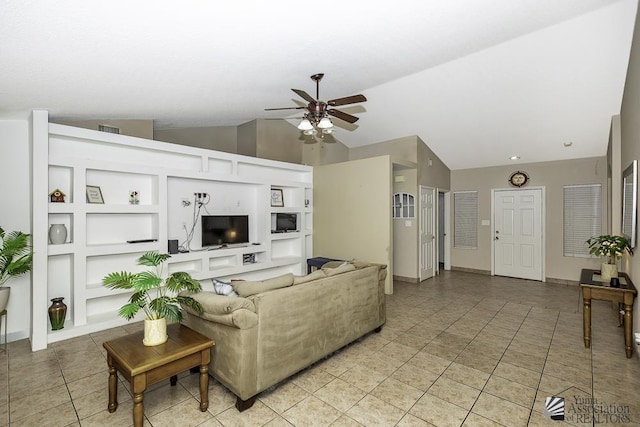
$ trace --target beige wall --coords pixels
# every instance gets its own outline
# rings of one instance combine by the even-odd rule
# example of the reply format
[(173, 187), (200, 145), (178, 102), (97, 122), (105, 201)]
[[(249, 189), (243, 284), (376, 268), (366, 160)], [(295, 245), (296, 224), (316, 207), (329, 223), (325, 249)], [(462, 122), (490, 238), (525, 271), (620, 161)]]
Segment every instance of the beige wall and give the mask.
[(364, 146), (351, 148), (349, 151), (349, 159), (353, 160), (386, 155), (390, 155), (393, 162), (394, 161), (408, 162), (417, 163), (417, 136), (410, 136), (408, 137), (400, 138)]
[(117, 120), (113, 119), (97, 120), (85, 120), (81, 121), (63, 120), (58, 120), (50, 119), (51, 122), (61, 124), (88, 129), (97, 130), (99, 125), (105, 125), (118, 128), (120, 129), (120, 134), (148, 139), (154, 139), (154, 133), (153, 120), (131, 120), (127, 119)]
[(231, 153), (236, 153), (237, 149), (237, 127), (233, 126), (221, 126), (219, 127), (176, 128), (172, 129), (156, 129), (154, 133), (154, 139), (160, 141), (173, 143), (195, 147), (220, 151)]
[(417, 137), (417, 156), (418, 172), (417, 183), (421, 185), (443, 190), (448, 190), (451, 186), (451, 171), (433, 151), (428, 147), (426, 143)]
[[(640, 160), (640, 19), (637, 15), (625, 88), (620, 116), (621, 128), (621, 167), (623, 171), (634, 160)], [(637, 289), (640, 282), (640, 257), (638, 253), (638, 246), (636, 246), (636, 254), (624, 260), (622, 269), (628, 272), (631, 278), (635, 283)], [(634, 332), (640, 332), (640, 302), (636, 300), (634, 308)], [(621, 181), (621, 175), (612, 178)]]
[(300, 164), (302, 163), (302, 145), (300, 139), (300, 131), (294, 126), (284, 120), (257, 120), (256, 137), (256, 157)]
[(478, 248), (474, 250), (452, 248), (452, 266), (491, 271), (491, 226), (481, 226), (481, 220), (491, 220), (491, 190), (509, 188), (507, 181), (509, 175), (516, 170), (523, 170), (529, 174), (530, 182), (526, 187), (545, 187), (545, 198), (544, 202), (546, 219), (545, 236), (546, 241), (545, 250), (546, 278), (578, 281), (581, 268), (600, 268), (598, 259), (563, 257), (563, 186), (574, 184), (601, 184), (603, 189), (603, 232), (606, 232), (607, 216), (606, 212), (607, 196), (607, 164), (606, 157), (602, 157), (550, 162), (546, 162), (463, 170), (454, 170), (451, 174), (451, 191), (478, 190), (478, 222)]
[(404, 192), (414, 195), (416, 205), (415, 210), (416, 217), (412, 219), (393, 219), (393, 259), (394, 275), (399, 278), (411, 281), (417, 281), (419, 276), (418, 267), (418, 250), (419, 230), (417, 217), (419, 209), (418, 203), (419, 197), (417, 185), (417, 170), (402, 168), (400, 169), (394, 168), (393, 174), (394, 178), (393, 185), (393, 193)]
[(386, 264), (388, 269), (385, 291), (392, 294), (393, 256), (391, 211), (389, 207), (391, 196), (392, 167), (389, 155), (372, 158), (314, 167), (314, 188), (313, 192), (314, 208), (313, 222), (314, 230), (313, 251), (314, 255), (342, 259), (354, 259)]
[[(426, 144), (423, 140), (414, 135), (360, 147), (352, 148), (349, 153), (349, 158), (353, 160), (383, 155), (389, 155), (395, 165), (394, 174), (406, 175), (405, 180), (401, 187), (405, 188), (415, 196), (416, 204), (419, 204), (419, 196), (418, 185), (424, 185), (435, 189), (448, 190), (451, 185), (451, 171)], [(419, 247), (418, 242), (419, 236), (418, 217), (407, 227), (405, 221), (399, 220), (393, 220), (394, 234), (393, 246), (394, 252), (394, 273), (397, 277), (417, 281), (419, 277)], [(413, 165), (413, 173), (406, 173), (408, 165)], [(396, 186), (393, 191), (403, 191)], [(420, 207), (416, 206), (416, 216)]]
[(302, 163), (311, 166), (318, 166), (347, 161), (349, 160), (349, 148), (335, 138), (328, 139), (313, 143), (309, 141), (305, 142), (302, 147), (303, 153)]
[(255, 157), (257, 152), (257, 120), (253, 120), (238, 126), (237, 131), (237, 154), (245, 155)]

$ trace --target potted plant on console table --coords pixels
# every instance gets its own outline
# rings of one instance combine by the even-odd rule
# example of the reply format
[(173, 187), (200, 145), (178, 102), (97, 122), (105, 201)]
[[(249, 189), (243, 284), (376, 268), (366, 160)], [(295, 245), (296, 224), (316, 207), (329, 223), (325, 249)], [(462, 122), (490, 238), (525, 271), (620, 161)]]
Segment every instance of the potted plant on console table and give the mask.
[(625, 251), (633, 255), (633, 250), (628, 239), (622, 236), (608, 235), (602, 235), (590, 238), (586, 242), (590, 249), (589, 251), (591, 255), (603, 256), (607, 258), (601, 265), (601, 277), (602, 281), (608, 283), (612, 277), (618, 277), (617, 260), (620, 259)]
[(153, 267), (153, 269), (137, 273), (121, 272), (109, 273), (103, 280), (103, 285), (111, 289), (126, 289), (135, 291), (128, 303), (120, 308), (119, 315), (130, 321), (142, 308), (146, 315), (144, 322), (144, 334), (143, 345), (148, 346), (153, 346), (161, 344), (167, 341), (166, 324), (167, 320), (178, 323), (182, 321), (182, 312), (179, 304), (184, 304), (200, 314), (203, 310), (201, 304), (189, 296), (177, 295), (182, 291), (200, 292), (201, 284), (185, 272), (174, 272), (163, 280), (163, 263), (171, 256), (153, 251), (143, 254), (138, 260), (138, 265)]
[(30, 235), (17, 230), (6, 234), (4, 229), (0, 226), (0, 241), (2, 245), (0, 249), (0, 312), (4, 311), (8, 303), (11, 288), (3, 286), (13, 277), (17, 277), (30, 271), (32, 266), (32, 254), (30, 242)]

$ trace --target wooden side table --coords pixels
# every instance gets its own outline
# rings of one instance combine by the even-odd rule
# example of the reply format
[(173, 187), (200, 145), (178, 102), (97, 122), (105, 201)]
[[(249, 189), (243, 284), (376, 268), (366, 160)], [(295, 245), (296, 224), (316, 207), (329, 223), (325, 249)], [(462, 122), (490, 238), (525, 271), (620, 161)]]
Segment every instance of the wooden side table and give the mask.
[(333, 261), (342, 261), (340, 260), (331, 258), (321, 257), (316, 257), (312, 258), (308, 258), (307, 261), (307, 274), (310, 274), (312, 271), (312, 267), (316, 268), (317, 269), (321, 268), (325, 263)]
[(203, 413), (208, 407), (208, 365), (210, 361), (210, 349), (215, 344), (212, 340), (180, 324), (172, 324), (167, 327), (168, 339), (165, 343), (157, 346), (149, 347), (144, 346), (142, 342), (144, 333), (140, 332), (117, 338), (103, 343), (103, 347), (107, 350), (107, 361), (109, 369), (109, 398), (108, 409), (110, 413), (115, 412), (118, 406), (117, 397), (117, 372), (121, 373), (130, 383), (133, 394), (133, 415), (134, 427), (142, 427), (144, 411), (143, 398), (144, 392), (147, 386), (169, 378), (172, 386), (177, 384), (177, 374), (199, 365), (200, 377), (200, 409)]
[(584, 343), (586, 348), (590, 348), (591, 336), (591, 300), (594, 299), (614, 302), (622, 305), (624, 312), (622, 322), (624, 326), (625, 349), (627, 358), (631, 358), (633, 353), (632, 328), (633, 304), (637, 291), (634, 285), (626, 273), (619, 273), (620, 281), (620, 288), (612, 288), (610, 284), (598, 280), (600, 272), (597, 270), (583, 269), (581, 273), (580, 283), (583, 300), (583, 323)]

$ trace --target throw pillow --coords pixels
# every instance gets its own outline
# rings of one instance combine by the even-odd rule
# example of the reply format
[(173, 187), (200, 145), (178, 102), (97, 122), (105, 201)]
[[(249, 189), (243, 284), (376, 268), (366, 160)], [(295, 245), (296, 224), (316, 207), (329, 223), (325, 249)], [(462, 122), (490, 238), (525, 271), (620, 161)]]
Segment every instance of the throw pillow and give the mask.
[(234, 290), (231, 284), (228, 282), (221, 281), (216, 279), (212, 279), (212, 281), (215, 293), (219, 295), (230, 296), (238, 296), (238, 295)]
[(353, 264), (345, 262), (345, 263), (335, 268), (326, 268), (324, 267), (322, 268), (325, 272), (328, 277), (347, 272), (356, 270), (356, 268)]
[(239, 296), (244, 297), (272, 290), (290, 286), (293, 284), (293, 274), (289, 273), (284, 275), (262, 281), (243, 281), (233, 282), (232, 286)]
[(315, 280), (327, 277), (325, 271), (321, 269), (317, 269), (319, 270), (316, 270), (311, 273), (304, 276), (295, 276), (294, 278), (293, 285), (296, 285), (306, 283)]

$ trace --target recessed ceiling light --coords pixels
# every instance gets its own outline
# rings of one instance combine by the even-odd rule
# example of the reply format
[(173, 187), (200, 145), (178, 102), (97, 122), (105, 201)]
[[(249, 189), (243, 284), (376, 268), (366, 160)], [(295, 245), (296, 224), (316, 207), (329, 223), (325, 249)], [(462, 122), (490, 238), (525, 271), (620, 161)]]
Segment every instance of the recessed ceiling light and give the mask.
[(520, 158), (520, 156), (515, 155), (513, 156), (512, 156), (508, 159), (513, 160), (519, 160)]
[(568, 147), (572, 146), (572, 142), (570, 141), (566, 142), (563, 143), (564, 147)]

